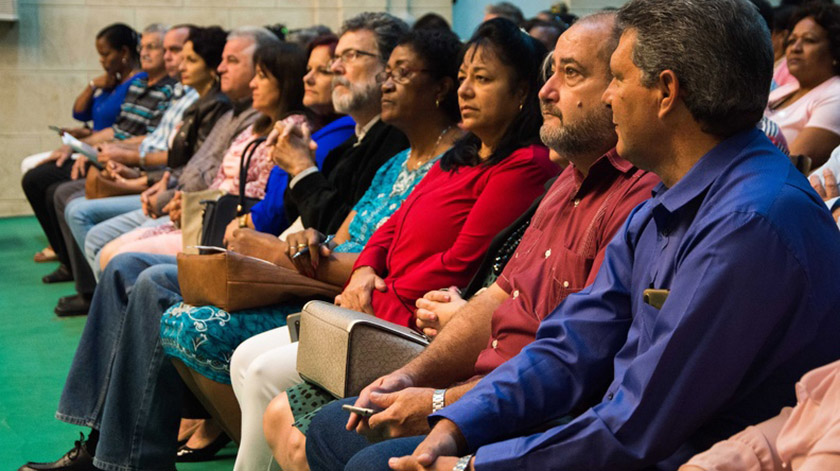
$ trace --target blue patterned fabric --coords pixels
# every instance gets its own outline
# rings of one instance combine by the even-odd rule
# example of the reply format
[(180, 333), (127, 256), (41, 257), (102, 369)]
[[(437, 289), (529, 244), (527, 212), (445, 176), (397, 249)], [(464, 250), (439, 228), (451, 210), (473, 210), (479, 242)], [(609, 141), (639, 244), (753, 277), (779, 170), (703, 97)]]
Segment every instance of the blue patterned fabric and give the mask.
[(353, 208), (357, 214), (351, 222), (349, 227), (350, 239), (335, 248), (335, 252), (360, 253), (371, 236), (399, 208), (402, 203), (440, 157), (440, 155), (430, 160), (415, 170), (408, 170), (406, 164), (410, 155), (410, 148), (397, 154), (385, 163), (376, 173), (370, 187)]
[(225, 384), (230, 384), (230, 360), (234, 350), (244, 341), (257, 334), (286, 325), (286, 318), (289, 314), (301, 312), (303, 303), (294, 303), (244, 310), (231, 314), (215, 306), (205, 306), (197, 307), (183, 303), (178, 303), (167, 309), (162, 316), (161, 325), (162, 346), (166, 355), (179, 359), (189, 367), (211, 380)]
[[(219, 383), (230, 384), (230, 360), (234, 350), (244, 341), (251, 337), (286, 324), (286, 317), (290, 314), (300, 312), (303, 306), (302, 302), (238, 311), (233, 315), (215, 306), (197, 307), (182, 303), (171, 306), (163, 315), (161, 323), (162, 344), (166, 355), (179, 359), (192, 369), (204, 376)], [(354, 208), (357, 213), (349, 227), (351, 239), (335, 248), (334, 252), (359, 253), (370, 237), (399, 207), (440, 156), (435, 157), (415, 170), (408, 170), (406, 166), (410, 151), (406, 150), (395, 155), (378, 170), (368, 190)]]

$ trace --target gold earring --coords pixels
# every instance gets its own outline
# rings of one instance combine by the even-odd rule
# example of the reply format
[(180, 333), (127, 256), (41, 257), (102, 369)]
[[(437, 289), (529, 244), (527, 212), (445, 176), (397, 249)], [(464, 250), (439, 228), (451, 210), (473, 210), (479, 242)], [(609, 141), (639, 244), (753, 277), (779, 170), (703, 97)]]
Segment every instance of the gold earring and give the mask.
[(524, 103), (520, 103), (519, 110), (519, 111), (523, 111), (522, 110), (524, 106)]
[(436, 99), (435, 103), (437, 108), (441, 107), (440, 106), (440, 99)]

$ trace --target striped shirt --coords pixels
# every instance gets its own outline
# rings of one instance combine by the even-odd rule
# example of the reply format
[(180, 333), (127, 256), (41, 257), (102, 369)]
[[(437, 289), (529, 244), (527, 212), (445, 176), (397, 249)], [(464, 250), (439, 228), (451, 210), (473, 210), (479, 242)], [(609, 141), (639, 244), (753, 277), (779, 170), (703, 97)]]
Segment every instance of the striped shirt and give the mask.
[(148, 77), (140, 77), (132, 81), (121, 108), (120, 113), (113, 126), (115, 140), (123, 140), (133, 136), (145, 135), (154, 131), (161, 119), (174, 93), (174, 87), (176, 80), (167, 76), (149, 87), (148, 82)]
[(163, 114), (159, 124), (141, 143), (139, 147), (139, 156), (144, 157), (149, 153), (167, 151), (169, 147), (170, 138), (175, 128), (182, 120), (184, 112), (199, 98), (198, 92), (191, 88), (178, 83), (175, 87), (175, 93), (169, 106)]

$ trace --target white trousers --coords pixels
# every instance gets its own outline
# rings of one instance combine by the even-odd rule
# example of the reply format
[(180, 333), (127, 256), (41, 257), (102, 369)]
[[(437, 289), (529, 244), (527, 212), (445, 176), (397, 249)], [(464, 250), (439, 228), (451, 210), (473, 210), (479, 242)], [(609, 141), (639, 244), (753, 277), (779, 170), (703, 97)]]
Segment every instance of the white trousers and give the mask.
[[(25, 157), (21, 163), (21, 174), (24, 175), (30, 170), (48, 158), (53, 151), (48, 151), (35, 154)], [(80, 155), (75, 153), (70, 156), (74, 160)]]
[(276, 471), (280, 469), (274, 458), (263, 434), (263, 416), (270, 401), (287, 389), (303, 381), (296, 371), (296, 363), (298, 343), (290, 343), (290, 339), (288, 327), (280, 327), (255, 336), (242, 343), (235, 351), (231, 360), (231, 382), (242, 412), (241, 439), (235, 464), (234, 471)]

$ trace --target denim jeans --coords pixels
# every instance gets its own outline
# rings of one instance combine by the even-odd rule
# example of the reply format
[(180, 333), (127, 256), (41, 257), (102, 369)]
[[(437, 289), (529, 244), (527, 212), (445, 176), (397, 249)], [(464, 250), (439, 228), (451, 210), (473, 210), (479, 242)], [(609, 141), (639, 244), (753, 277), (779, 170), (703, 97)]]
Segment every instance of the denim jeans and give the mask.
[(95, 292), (84, 330), (67, 378), (56, 415), (59, 420), (100, 430), (94, 463), (100, 469), (111, 471), (157, 470), (174, 471), (183, 384), (173, 365), (164, 358), (160, 340), (160, 319), (164, 310), (181, 300), (174, 257), (149, 254), (128, 253), (114, 258), (105, 271)]
[(399, 457), (412, 454), (426, 436), (421, 436), (393, 439), (374, 444), (355, 432), (346, 431), (345, 426), (350, 414), (340, 408), (344, 404), (354, 404), (356, 397), (333, 402), (323, 407), (313, 418), (306, 435), (306, 455), (311, 471), (391, 471), (387, 461), (392, 457)]
[(141, 209), (134, 209), (101, 222), (88, 229), (83, 245), (86, 259), (90, 265), (97, 280), (102, 276), (99, 260), (99, 252), (107, 243), (132, 230), (141, 227), (154, 227), (169, 222), (168, 216), (156, 219), (152, 219), (146, 216)]
[(84, 248), (87, 234), (95, 225), (115, 217), (141, 208), (140, 195), (129, 195), (96, 199), (79, 198), (69, 203), (64, 211), (65, 218), (79, 247)]

